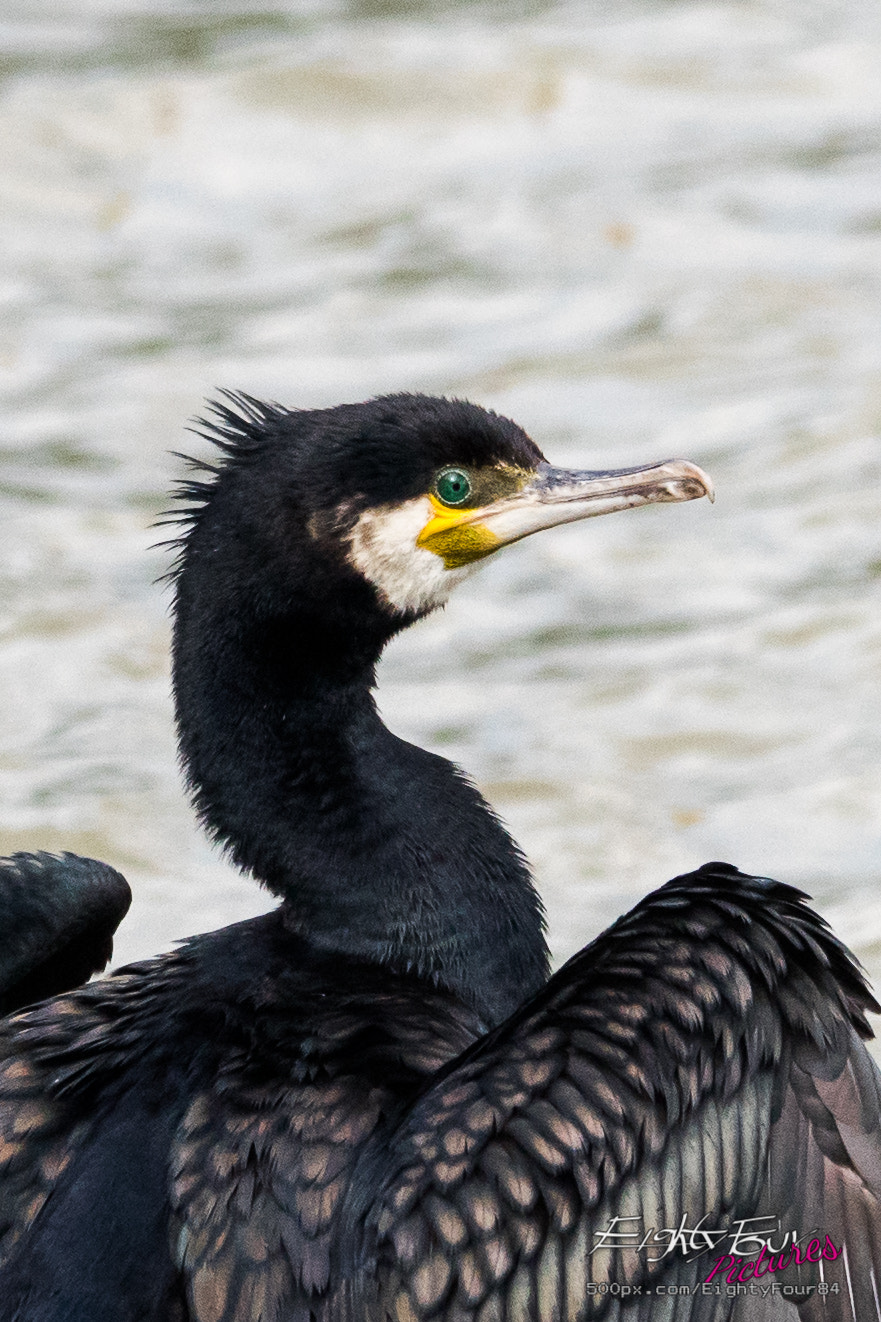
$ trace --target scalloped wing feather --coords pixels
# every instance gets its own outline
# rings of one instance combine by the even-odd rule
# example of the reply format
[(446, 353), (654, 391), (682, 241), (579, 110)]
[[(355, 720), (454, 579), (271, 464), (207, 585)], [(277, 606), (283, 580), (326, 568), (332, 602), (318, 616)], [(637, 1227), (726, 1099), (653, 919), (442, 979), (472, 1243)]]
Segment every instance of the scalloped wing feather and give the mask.
[[(422, 1098), (386, 1146), (387, 1177), (366, 1216), (360, 1272), (340, 1290), (327, 1316), (420, 1322), (431, 1318), (536, 1322), (658, 1318), (719, 1321), (737, 1317), (862, 1322), (880, 1317), (875, 1296), (881, 1272), (881, 1082), (860, 1038), (869, 1034), (864, 1011), (876, 1008), (850, 955), (792, 889), (711, 865), (656, 892), (566, 966), (527, 1009), (489, 1036)], [(765, 1214), (803, 1236), (819, 1227), (845, 1253), (780, 1280), (839, 1286), (836, 1294), (800, 1296), (801, 1313), (783, 1297), (744, 1302), (699, 1290), (719, 1253), (690, 1257), (662, 1233), (682, 1226), (720, 1227)]]

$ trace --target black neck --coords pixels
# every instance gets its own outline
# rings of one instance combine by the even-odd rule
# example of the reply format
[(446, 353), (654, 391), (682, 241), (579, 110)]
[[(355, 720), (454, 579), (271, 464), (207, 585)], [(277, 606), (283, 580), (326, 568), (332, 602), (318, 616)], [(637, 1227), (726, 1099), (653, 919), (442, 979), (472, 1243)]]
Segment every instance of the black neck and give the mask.
[(420, 974), (452, 989), (493, 1023), (507, 1015), (548, 976), (540, 902), (521, 854), (485, 801), (452, 764), (396, 738), (381, 722), (371, 694), (376, 662), (390, 629), (365, 618), (356, 630), (305, 603), (260, 621), (202, 594), (190, 607), (179, 592), (175, 640), (175, 687), (182, 754), (202, 819), (238, 862), (284, 899), (289, 922), (317, 945)]

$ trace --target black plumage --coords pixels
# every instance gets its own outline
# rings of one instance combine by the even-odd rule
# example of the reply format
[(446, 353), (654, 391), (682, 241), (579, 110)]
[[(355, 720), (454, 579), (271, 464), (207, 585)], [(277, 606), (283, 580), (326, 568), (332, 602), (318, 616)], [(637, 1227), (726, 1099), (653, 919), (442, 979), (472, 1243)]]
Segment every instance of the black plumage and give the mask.
[(2, 904), (2, 941), (0, 945), (0, 1016), (75, 987), (105, 968), (112, 956), (112, 936), (130, 906), (131, 891), (120, 873), (103, 863), (68, 853), (62, 855), (21, 853), (0, 861), (0, 900)]
[[(705, 494), (707, 481), (689, 464), (589, 475), (553, 471), (519, 427), (465, 403), (400, 396), (332, 410), (292, 413), (239, 397), (220, 407), (212, 427), (222, 459), (183, 487), (188, 509), (175, 572), (175, 692), (183, 762), (201, 819), (236, 859), (282, 898), (276, 912), (214, 933), (0, 1022), (0, 1322), (243, 1322), (618, 1319), (718, 1322), (732, 1318), (881, 1319), (881, 1085), (864, 1045), (872, 1001), (855, 961), (793, 889), (714, 863), (661, 887), (548, 980), (540, 903), (522, 855), (479, 794), (451, 764), (400, 741), (381, 725), (372, 697), (376, 660), (389, 638), (427, 610), (484, 554), (544, 525), (632, 504)], [(836, 1255), (779, 1278), (829, 1292), (761, 1298), (703, 1290), (709, 1258), (636, 1246), (598, 1247), (609, 1226), (725, 1228), (758, 1215), (774, 1219), (774, 1236), (828, 1234)]]

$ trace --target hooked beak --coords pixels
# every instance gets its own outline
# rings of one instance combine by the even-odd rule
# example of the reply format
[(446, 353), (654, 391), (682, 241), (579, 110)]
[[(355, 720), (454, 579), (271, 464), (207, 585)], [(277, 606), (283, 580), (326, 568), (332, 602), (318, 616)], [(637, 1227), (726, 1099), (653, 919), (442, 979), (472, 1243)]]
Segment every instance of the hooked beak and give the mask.
[(598, 472), (559, 469), (545, 463), (539, 464), (534, 476), (516, 492), (481, 508), (457, 511), (444, 509), (435, 503), (435, 515), (421, 532), (419, 544), (441, 556), (447, 568), (455, 568), (485, 556), (500, 548), (545, 528), (651, 503), (686, 501), (706, 496), (713, 502), (714, 490), (710, 478), (696, 465), (686, 460), (672, 459), (651, 466)]

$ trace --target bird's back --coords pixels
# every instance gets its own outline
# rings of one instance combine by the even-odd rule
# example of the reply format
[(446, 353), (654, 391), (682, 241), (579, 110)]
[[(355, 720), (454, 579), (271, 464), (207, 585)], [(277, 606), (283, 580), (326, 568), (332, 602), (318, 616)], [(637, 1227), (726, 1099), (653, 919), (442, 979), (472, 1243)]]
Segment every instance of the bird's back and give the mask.
[(31, 1322), (172, 1322), (181, 1317), (240, 1319), (265, 1316), (304, 1317), (328, 1283), (337, 1214), (361, 1146), (439, 1067), (469, 1044), (482, 1026), (450, 997), (407, 979), (349, 966), (344, 972), (285, 930), (277, 913), (197, 939), (173, 954), (132, 967), (92, 987), (57, 998), (2, 1023), (0, 1047), (0, 1322), (25, 1317)]

